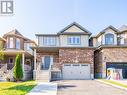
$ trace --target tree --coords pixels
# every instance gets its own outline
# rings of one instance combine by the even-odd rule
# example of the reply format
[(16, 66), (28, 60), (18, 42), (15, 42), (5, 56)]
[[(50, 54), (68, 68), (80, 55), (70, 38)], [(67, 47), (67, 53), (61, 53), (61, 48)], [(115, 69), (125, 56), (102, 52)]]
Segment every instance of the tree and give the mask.
[(13, 72), (14, 73), (13, 76), (14, 74), (14, 78), (16, 81), (20, 81), (23, 77), (23, 72), (21, 62), (21, 57), (18, 53), (16, 56), (16, 58)]
[(4, 55), (3, 48), (3, 43), (4, 42), (0, 41), (0, 60), (1, 64), (4, 59)]

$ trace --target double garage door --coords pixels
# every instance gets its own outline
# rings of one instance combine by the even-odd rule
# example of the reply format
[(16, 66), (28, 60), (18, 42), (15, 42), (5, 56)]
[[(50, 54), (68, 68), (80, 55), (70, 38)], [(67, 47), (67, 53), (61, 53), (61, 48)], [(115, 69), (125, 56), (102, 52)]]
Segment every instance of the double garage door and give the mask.
[(75, 79), (73, 80), (78, 79), (76, 80), (80, 79), (78, 80), (83, 79), (81, 80), (86, 79), (90, 79), (90, 64), (64, 64), (62, 70), (63, 79)]

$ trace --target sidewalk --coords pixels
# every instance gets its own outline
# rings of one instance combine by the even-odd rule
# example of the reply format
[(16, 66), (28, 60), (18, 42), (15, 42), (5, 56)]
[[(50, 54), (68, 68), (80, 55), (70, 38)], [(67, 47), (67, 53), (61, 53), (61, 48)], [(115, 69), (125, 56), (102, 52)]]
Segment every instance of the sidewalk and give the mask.
[(48, 83), (40, 82), (36, 85), (38, 86), (36, 86), (26, 95), (56, 95), (57, 93), (57, 84), (55, 83)]
[[(112, 83), (107, 82), (103, 80), (96, 79), (96, 81), (104, 83), (108, 85), (112, 85), (111, 86), (124, 90), (126, 90), (127, 92), (127, 88), (122, 86), (117, 85)], [(118, 83), (120, 83), (122, 85), (127, 85), (120, 82), (114, 80), (110, 80)]]
[(118, 82), (119, 82), (119, 83), (127, 85), (127, 79), (123, 79), (125, 80), (112, 80)]

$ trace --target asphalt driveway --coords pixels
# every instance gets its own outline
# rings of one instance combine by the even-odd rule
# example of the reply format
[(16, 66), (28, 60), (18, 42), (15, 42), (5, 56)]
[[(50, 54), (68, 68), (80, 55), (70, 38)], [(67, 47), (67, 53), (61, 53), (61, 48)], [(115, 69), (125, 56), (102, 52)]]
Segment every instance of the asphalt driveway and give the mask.
[(63, 80), (61, 81), (57, 81), (58, 85), (58, 90), (57, 95), (127, 95), (127, 91), (122, 90), (108, 85), (98, 82), (94, 80)]

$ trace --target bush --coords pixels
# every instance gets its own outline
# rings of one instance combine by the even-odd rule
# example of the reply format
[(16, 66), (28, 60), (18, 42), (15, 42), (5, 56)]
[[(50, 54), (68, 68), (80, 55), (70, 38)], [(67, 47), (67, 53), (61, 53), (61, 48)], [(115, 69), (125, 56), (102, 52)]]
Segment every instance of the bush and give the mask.
[(6, 77), (6, 81), (10, 81), (10, 78), (8, 77)]
[(13, 74), (14, 72), (13, 76), (14, 74), (14, 78), (17, 82), (18, 81), (22, 80), (23, 76), (23, 72), (21, 62), (20, 63), (21, 59), (21, 57), (18, 53), (16, 56), (16, 58), (14, 68)]

